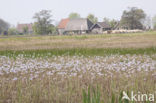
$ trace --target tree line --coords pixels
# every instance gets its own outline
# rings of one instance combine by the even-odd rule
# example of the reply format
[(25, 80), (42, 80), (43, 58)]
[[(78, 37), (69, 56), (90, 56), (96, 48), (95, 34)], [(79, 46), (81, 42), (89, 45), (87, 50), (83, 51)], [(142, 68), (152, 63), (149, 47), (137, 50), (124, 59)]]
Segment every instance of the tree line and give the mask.
[[(124, 10), (120, 20), (110, 19), (106, 17), (103, 18), (103, 21), (109, 23), (107, 24), (111, 24), (110, 25), (113, 30), (117, 24), (121, 27), (125, 29), (152, 29), (152, 26), (156, 31), (156, 15), (152, 18), (146, 15), (144, 11), (143, 10), (136, 7), (132, 7), (125, 10)], [(57, 34), (57, 25), (56, 27), (53, 23), (52, 14), (50, 10), (43, 10), (34, 14), (33, 19), (36, 21), (33, 24), (33, 30), (34, 34), (38, 34), (42, 35), (47, 34)], [(0, 20), (0, 34), (8, 34), (12, 35), (15, 34), (19, 34), (16, 28), (10, 28), (10, 27), (9, 23), (1, 19)], [(87, 18), (94, 23), (98, 22), (98, 18), (93, 14), (88, 14)], [(80, 14), (73, 12), (69, 14), (68, 18), (71, 19), (81, 18)], [(23, 30), (24, 34), (27, 34), (28, 29), (26, 26)]]

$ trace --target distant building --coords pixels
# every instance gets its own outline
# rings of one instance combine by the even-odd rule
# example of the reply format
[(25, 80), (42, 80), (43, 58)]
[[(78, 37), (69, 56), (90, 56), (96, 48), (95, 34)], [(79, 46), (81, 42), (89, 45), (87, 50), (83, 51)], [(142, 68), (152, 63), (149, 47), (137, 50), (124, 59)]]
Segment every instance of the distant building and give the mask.
[(76, 19), (70, 19), (69, 22), (68, 22), (66, 27), (65, 30), (67, 33), (78, 34), (83, 34), (90, 33), (91, 32), (91, 28), (93, 25), (93, 23), (88, 19), (83, 18), (80, 18)]
[(31, 23), (29, 24), (18, 24), (17, 27), (17, 31), (21, 34), (26, 34), (24, 33), (31, 34), (33, 33), (33, 24)]
[(91, 28), (93, 25), (93, 23), (88, 19), (82, 18), (78, 18), (76, 19), (62, 19), (58, 26), (59, 35), (60, 34), (81, 34), (90, 33), (91, 32)]
[(105, 32), (106, 31), (111, 30), (111, 28), (109, 24), (105, 22), (98, 22), (91, 27), (92, 33), (96, 34), (100, 34), (101, 32), (101, 34)]
[(109, 24), (105, 22), (98, 22), (95, 24), (92, 23), (89, 19), (85, 18), (78, 18), (76, 19), (62, 19), (58, 26), (59, 35), (60, 34), (83, 34), (92, 33), (97, 34), (106, 32), (110, 30), (111, 30), (111, 28)]
[(58, 26), (58, 31), (60, 35), (65, 34), (65, 29), (67, 25), (67, 24), (69, 21), (69, 19), (62, 19)]

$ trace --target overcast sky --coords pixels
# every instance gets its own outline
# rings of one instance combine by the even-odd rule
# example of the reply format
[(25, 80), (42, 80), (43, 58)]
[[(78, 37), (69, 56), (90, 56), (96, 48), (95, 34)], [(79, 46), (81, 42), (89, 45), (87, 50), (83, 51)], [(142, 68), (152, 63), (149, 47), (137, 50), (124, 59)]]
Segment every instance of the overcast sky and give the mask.
[(33, 18), (34, 13), (44, 9), (51, 10), (52, 12), (53, 18), (55, 21), (59, 21), (61, 18), (65, 18), (68, 17), (69, 13), (74, 12), (80, 13), (81, 17), (85, 17), (90, 13), (92, 13), (99, 18), (99, 22), (100, 21), (105, 17), (117, 19), (119, 20), (122, 14), (123, 10), (124, 10), (128, 7), (134, 7), (142, 8), (146, 13), (152, 17), (152, 16), (156, 15), (156, 0), (0, 0), (0, 18), (4, 19), (4, 20), (9, 22), (11, 24), (15, 25), (18, 23), (28, 23), (33, 22), (32, 16)]

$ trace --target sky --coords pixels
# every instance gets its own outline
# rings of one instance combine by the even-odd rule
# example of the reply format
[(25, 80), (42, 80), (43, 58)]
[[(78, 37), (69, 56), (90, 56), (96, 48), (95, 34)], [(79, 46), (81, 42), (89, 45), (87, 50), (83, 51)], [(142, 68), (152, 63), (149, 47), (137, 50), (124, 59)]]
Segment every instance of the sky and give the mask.
[(146, 14), (152, 17), (155, 15), (156, 15), (156, 0), (0, 0), (0, 18), (8, 22), (12, 25), (16, 26), (19, 23), (30, 23), (34, 22), (33, 17), (35, 13), (40, 11), (43, 10), (51, 10), (53, 15), (52, 19), (54, 19), (54, 24), (58, 22), (63, 18), (67, 18), (70, 13), (72, 12), (76, 12), (80, 14), (83, 18), (87, 17), (88, 14), (91, 13), (98, 17), (99, 21), (102, 21), (104, 17), (108, 17), (107, 18), (120, 20), (120, 19), (122, 15), (123, 11), (127, 9), (127, 7), (136, 7), (140, 8), (144, 10)]

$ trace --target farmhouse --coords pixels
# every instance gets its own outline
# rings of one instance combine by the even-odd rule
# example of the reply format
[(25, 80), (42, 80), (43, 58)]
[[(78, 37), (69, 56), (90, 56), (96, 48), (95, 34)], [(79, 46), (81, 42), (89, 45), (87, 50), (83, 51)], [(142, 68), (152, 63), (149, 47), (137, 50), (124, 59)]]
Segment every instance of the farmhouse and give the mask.
[(121, 25), (121, 21), (120, 21), (115, 25), (114, 30), (124, 30), (122, 29), (127, 30), (129, 29), (128, 26), (125, 25)]
[(105, 22), (98, 22), (91, 27), (92, 33), (96, 34), (103, 33), (106, 31), (111, 30), (111, 28), (109, 24)]
[(31, 23), (29, 24), (18, 24), (17, 27), (17, 31), (22, 34), (25, 33), (32, 34), (33, 32), (33, 27), (32, 29), (33, 24)]
[(58, 26), (58, 30), (59, 34), (68, 34), (66, 33), (71, 34), (81, 34), (90, 33), (91, 32), (91, 28), (94, 24), (88, 19), (84, 18), (78, 18), (76, 19), (62, 19)]
[(81, 34), (90, 33), (91, 32), (91, 28), (93, 25), (93, 24), (89, 19), (83, 18), (80, 18), (76, 19), (70, 19), (68, 23), (67, 24), (66, 28), (65, 29), (66, 32), (70, 34)]
[(62, 19), (58, 26), (58, 30), (59, 34), (65, 34), (65, 30), (66, 26), (69, 21), (69, 19)]
[(98, 34), (102, 33), (101, 34), (108, 31), (109, 30), (111, 30), (111, 28), (109, 24), (105, 22), (98, 22), (95, 24), (92, 23), (89, 19), (85, 18), (78, 18), (76, 19), (62, 19), (58, 26), (59, 35), (60, 34), (84, 34), (91, 33)]

